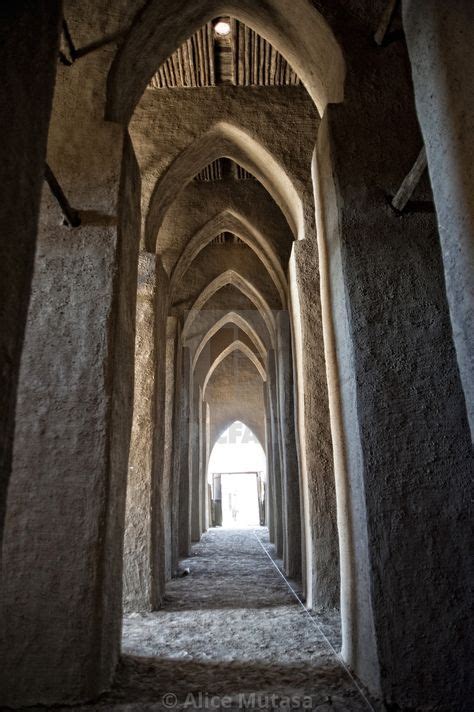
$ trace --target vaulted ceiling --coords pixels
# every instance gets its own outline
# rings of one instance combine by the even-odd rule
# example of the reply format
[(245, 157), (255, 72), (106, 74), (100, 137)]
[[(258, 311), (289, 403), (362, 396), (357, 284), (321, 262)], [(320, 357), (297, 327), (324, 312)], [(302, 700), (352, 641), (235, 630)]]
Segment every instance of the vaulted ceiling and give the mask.
[[(208, 332), (234, 312), (249, 322), (267, 348), (275, 347), (274, 321), (276, 312), (286, 308), (286, 268), (294, 235), (287, 216), (258, 173), (252, 174), (252, 161), (240, 165), (240, 153), (244, 154), (258, 135), (276, 150), (277, 161), (288, 162), (287, 150), (296, 166), (303, 163), (309, 174), (316, 122), (315, 109), (299, 78), (285, 59), (271, 44), (245, 24), (233, 18), (223, 16), (206, 23), (165, 60), (152, 77), (132, 125), (132, 135), (142, 132), (136, 141), (143, 165), (150, 171), (150, 177), (142, 176), (147, 185), (164, 185), (174, 167), (193, 145), (199, 145), (204, 134), (203, 152), (215, 157), (194, 174), (189, 170), (189, 184), (180, 177), (169, 197), (169, 205), (158, 229), (157, 249), (171, 276), (173, 264), (182, 261), (185, 266), (173, 283), (169, 309), (185, 326), (182, 338), (192, 354)], [(264, 380), (258, 376), (247, 351), (220, 359), (219, 355), (240, 341), (247, 343), (245, 333), (220, 325), (193, 370), (196, 383), (210, 383), (205, 396), (210, 406), (212, 427), (217, 432), (226, 418), (240, 417), (251, 424), (263, 442), (265, 429)], [(198, 252), (186, 258), (198, 234), (221, 213), (231, 210), (249, 214), (250, 226), (259, 223), (264, 247), (254, 250), (227, 219)], [(248, 128), (248, 133), (239, 128), (245, 146), (236, 157), (229, 148), (229, 140), (208, 132), (220, 122)], [(248, 285), (249, 294), (229, 282), (220, 282), (226, 273), (234, 270), (241, 276), (242, 282)], [(216, 282), (220, 287), (202, 304), (199, 299)], [(295, 140), (288, 148), (281, 138), (288, 128)], [(265, 256), (270, 248), (274, 256), (271, 265)], [(300, 150), (309, 141), (312, 151)], [(280, 271), (276, 289), (274, 269)], [(164, 167), (159, 171), (153, 166), (160, 161)]]
[[(158, 70), (150, 82), (151, 88), (191, 88), (215, 86), (221, 84), (240, 86), (271, 86), (298, 85), (300, 81), (297, 75), (283, 57), (263, 38), (241, 22), (233, 18), (215, 19), (201, 28), (177, 49)], [(214, 30), (218, 21), (227, 23), (231, 31), (227, 35), (221, 36)]]

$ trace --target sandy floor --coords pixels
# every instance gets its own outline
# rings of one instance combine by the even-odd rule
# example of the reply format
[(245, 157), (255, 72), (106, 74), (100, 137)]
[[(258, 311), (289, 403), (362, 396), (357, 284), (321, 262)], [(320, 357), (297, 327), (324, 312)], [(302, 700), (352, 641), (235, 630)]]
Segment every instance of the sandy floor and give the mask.
[(123, 636), (124, 655), (114, 688), (96, 703), (67, 709), (148, 712), (169, 709), (307, 709), (327, 712), (377, 709), (377, 705), (366, 700), (344, 669), (320, 630), (318, 624), (336, 649), (339, 645), (338, 615), (330, 614), (309, 616), (296, 599), (266, 553), (272, 554), (265, 529), (247, 530), (212, 529), (194, 549), (193, 556), (182, 563), (182, 568), (189, 567), (190, 574), (168, 583), (166, 605), (158, 613), (132, 614), (125, 618)]

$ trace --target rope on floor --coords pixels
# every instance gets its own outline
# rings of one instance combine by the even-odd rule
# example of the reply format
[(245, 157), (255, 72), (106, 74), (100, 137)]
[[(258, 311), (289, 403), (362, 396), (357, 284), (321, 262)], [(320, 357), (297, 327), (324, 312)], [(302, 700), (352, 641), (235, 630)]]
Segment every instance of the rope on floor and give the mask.
[(341, 655), (335, 649), (325, 634), (323, 630), (315, 618), (311, 614), (303, 602), (286, 577), (280, 569), (253, 529), (253, 534), (264, 552), (299, 604), (302, 607), (309, 619), (322, 636), (327, 645), (337, 659), (339, 664), (343, 670), (350, 679), (369, 709), (373, 712), (376, 712), (373, 706), (355, 677), (345, 663)]

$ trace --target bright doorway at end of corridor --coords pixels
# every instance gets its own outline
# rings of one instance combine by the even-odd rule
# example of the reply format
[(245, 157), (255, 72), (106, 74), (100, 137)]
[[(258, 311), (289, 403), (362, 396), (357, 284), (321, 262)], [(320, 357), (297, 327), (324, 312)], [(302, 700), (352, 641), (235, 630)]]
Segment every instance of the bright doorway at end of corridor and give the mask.
[(245, 528), (265, 525), (266, 469), (266, 458), (265, 453), (258, 439), (250, 428), (240, 421), (235, 421), (222, 434), (214, 446), (209, 460), (208, 475), (211, 521), (213, 526)]

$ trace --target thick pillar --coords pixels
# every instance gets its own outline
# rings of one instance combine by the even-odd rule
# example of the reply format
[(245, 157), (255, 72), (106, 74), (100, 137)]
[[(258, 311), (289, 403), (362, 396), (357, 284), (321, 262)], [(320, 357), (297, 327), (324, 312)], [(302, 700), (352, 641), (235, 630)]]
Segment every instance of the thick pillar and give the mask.
[[(133, 375), (138, 248), (140, 232), (140, 176), (130, 142), (120, 127), (91, 119), (86, 112), (79, 123), (73, 116), (77, 152), (66, 156), (81, 178), (67, 178), (71, 200), (79, 208), (83, 200), (90, 210), (74, 233), (64, 225), (57, 204), (45, 188), (38, 246), (19, 385), (13, 471), (10, 483), (4, 541), (2, 578), (0, 674), (4, 705), (62, 702), (93, 698), (110, 684), (119, 656), (121, 638), (124, 511), (133, 402)], [(82, 155), (85, 135), (91, 140), (96, 161), (92, 163)]]
[(183, 347), (183, 386), (181, 390), (181, 399), (182, 403), (181, 416), (181, 425), (180, 429), (181, 437), (181, 443), (179, 499), (179, 554), (184, 557), (188, 556), (191, 550), (191, 498), (192, 494), (191, 485), (191, 474), (189, 458), (190, 428), (190, 391), (192, 387), (192, 372), (190, 351), (188, 347)]
[(208, 402), (205, 402), (205, 462), (204, 466), (205, 474), (205, 486), (207, 507), (206, 507), (204, 523), (205, 530), (209, 529), (211, 514), (211, 495), (210, 484), (208, 481), (208, 466), (211, 454), (211, 425), (210, 406)]
[(301, 519), (299, 471), (295, 435), (295, 424), (293, 380), (291, 357), (291, 338), (288, 312), (281, 311), (277, 316), (277, 344), (278, 366), (278, 393), (280, 405), (280, 430), (283, 456), (282, 461), (282, 484), (284, 508), (285, 538), (284, 567), (288, 576), (297, 579), (301, 577)]
[(163, 467), (163, 488), (162, 507), (163, 515), (165, 580), (169, 580), (173, 572), (173, 546), (172, 542), (173, 496), (173, 464), (174, 460), (173, 443), (174, 420), (175, 406), (174, 400), (175, 392), (177, 332), (177, 317), (167, 317), (167, 330), (165, 372), (166, 383), (165, 388), (164, 411), (164, 444)]
[(201, 407), (199, 386), (196, 382), (193, 375), (190, 404), (189, 453), (189, 466), (191, 478), (191, 540), (195, 542), (199, 541), (202, 533), (202, 497), (201, 474), (200, 441), (200, 413)]
[(152, 514), (153, 488), (157, 485), (153, 481), (153, 445), (155, 406), (154, 400), (156, 352), (155, 312), (156, 302), (156, 254), (141, 252), (139, 256), (136, 315), (134, 407), (129, 459), (129, 471), (127, 485), (124, 545), (123, 600), (125, 611), (143, 611), (152, 609), (153, 568), (154, 564), (152, 554)]
[[(321, 264), (328, 263), (328, 281), (323, 284), (324, 302), (333, 317), (325, 330), (337, 475), (339, 532), (341, 537), (343, 656), (367, 686), (380, 692), (387, 702), (403, 708), (430, 707), (468, 709), (472, 696), (466, 688), (468, 674), (469, 604), (466, 583), (469, 577), (465, 545), (470, 536), (465, 502), (473, 467), (468, 424), (449, 318), (439, 240), (434, 215), (412, 212), (401, 218), (389, 206), (384, 195), (393, 193), (419, 151), (420, 143), (413, 103), (405, 76), (403, 46), (397, 52), (382, 52), (371, 65), (357, 46), (361, 70), (347, 85), (344, 105), (329, 106), (320, 128), (317, 154), (318, 230)], [(372, 126), (384, 126), (388, 115), (391, 123), (375, 142)]]
[(164, 511), (168, 494), (164, 470), (165, 432), (165, 407), (166, 373), (167, 319), (169, 308), (169, 279), (161, 261), (157, 259), (157, 285), (155, 315), (156, 351), (154, 405), (153, 463), (152, 514), (153, 523), (152, 530), (152, 549), (153, 571), (152, 603), (154, 611), (161, 606), (165, 590), (165, 566)]
[(295, 242), (290, 260), (291, 300), (297, 387), (296, 392), (296, 412), (299, 442), (298, 446), (301, 480), (302, 519), (304, 526), (304, 557), (305, 569), (303, 578), (307, 605), (311, 607), (320, 606), (332, 608), (339, 606), (339, 554), (337, 524), (336, 499), (326, 366), (320, 293), (320, 277), (314, 226), (309, 226), (307, 239)]
[(200, 412), (200, 467), (201, 489), (201, 516), (202, 534), (208, 529), (208, 504), (209, 496), (208, 492), (207, 471), (209, 439), (208, 403), (203, 399), (202, 390), (200, 387), (200, 401), (201, 405)]
[(277, 556), (282, 558), (283, 552), (284, 530), (282, 480), (281, 464), (279, 443), (280, 433), (278, 422), (277, 385), (277, 378), (275, 358), (275, 352), (272, 348), (268, 353), (267, 368), (268, 379), (267, 384), (269, 395), (271, 438), (273, 471), (273, 496), (275, 516), (274, 520), (275, 531), (274, 536), (274, 540)]
[(180, 326), (179, 321), (176, 326), (175, 373), (175, 381), (173, 431), (172, 494), (171, 542), (172, 544), (172, 568), (171, 575), (174, 576), (177, 570), (180, 553), (179, 549), (180, 541), (180, 491), (181, 455), (181, 444), (183, 436), (182, 431), (183, 424), (182, 419), (183, 397), (183, 352), (181, 340)]
[(0, 416), (0, 553), (3, 529), (7, 489), (11, 471), (14, 424), (17, 386), (33, 269), (42, 188), (44, 179), (47, 140), (56, 72), (62, 9), (61, 0), (43, 0), (36, 2), (18, 0), (2, 3), (0, 10), (0, 65), (2, 69), (2, 80), (0, 84), (0, 167), (1, 172), (0, 193), (0, 340), (0, 390), (2, 397)]
[(265, 418), (265, 435), (267, 474), (266, 505), (266, 519), (269, 532), (269, 538), (272, 543), (275, 543), (276, 530), (275, 513), (274, 477), (273, 458), (272, 430), (271, 423), (271, 413), (268, 389), (267, 385), (263, 383), (264, 396)]
[(158, 608), (164, 595), (165, 559), (164, 513), (167, 487), (164, 475), (163, 458), (164, 428), (163, 417), (165, 406), (165, 363), (162, 346), (165, 340), (168, 280), (160, 261), (155, 254), (141, 252), (139, 260), (139, 271), (136, 314), (135, 368), (134, 410), (129, 460), (124, 545), (124, 607), (126, 611), (152, 610)]
[(438, 0), (403, 0), (403, 19), (413, 78), (417, 113), (427, 153), (428, 166), (436, 209), (443, 261), (444, 274), (454, 340), (472, 436), (474, 440), (474, 200), (474, 79), (471, 72), (474, 62), (474, 4), (469, 0), (453, 0), (448, 3)]

